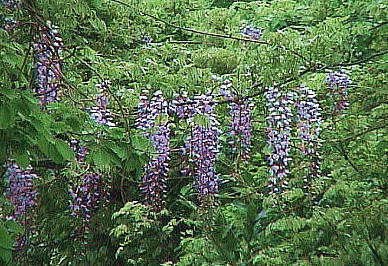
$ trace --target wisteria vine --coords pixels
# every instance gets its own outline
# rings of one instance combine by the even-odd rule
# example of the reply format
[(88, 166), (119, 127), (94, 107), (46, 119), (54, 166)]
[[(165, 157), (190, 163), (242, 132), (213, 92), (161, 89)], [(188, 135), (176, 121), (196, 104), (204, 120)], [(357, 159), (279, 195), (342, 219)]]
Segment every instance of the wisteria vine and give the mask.
[(36, 85), (35, 92), (38, 97), (42, 107), (51, 102), (57, 101), (59, 98), (59, 90), (62, 77), (62, 65), (60, 57), (60, 54), (63, 47), (63, 41), (58, 31), (58, 27), (54, 26), (48, 21), (45, 26), (40, 26), (34, 40), (33, 46), (36, 59)]
[(168, 105), (161, 91), (156, 91), (150, 100), (147, 95), (148, 91), (143, 91), (140, 97), (138, 117), (136, 123), (138, 129), (141, 130), (142, 134), (150, 140), (155, 150), (155, 155), (151, 157), (150, 162), (145, 166), (141, 184), (141, 190), (145, 196), (146, 200), (146, 204), (150, 205), (156, 211), (160, 211), (163, 207), (165, 201), (166, 185), (166, 181), (169, 168), (168, 162), (170, 159), (170, 125), (168, 119)]
[(316, 93), (307, 87), (301, 86), (299, 89), (298, 97), (295, 103), (297, 111), (296, 119), (298, 136), (301, 142), (301, 152), (307, 159), (309, 163), (308, 166), (308, 173), (305, 177), (306, 186), (307, 188), (311, 180), (320, 176), (320, 155), (318, 151), (320, 146), (319, 137), (321, 129), (321, 125), (322, 121), (320, 112), (321, 110), (320, 106), (316, 98)]
[(215, 203), (214, 198), (219, 192), (219, 175), (216, 171), (215, 166), (216, 159), (219, 152), (219, 134), (220, 136), (219, 124), (215, 112), (215, 104), (214, 97), (211, 93), (193, 97), (192, 106), (192, 117), (189, 118), (192, 129), (191, 135), (186, 140), (183, 150), (183, 155), (187, 154), (189, 158), (188, 162), (194, 165), (192, 172), (197, 184), (198, 192), (198, 199), (203, 206), (207, 205), (211, 205)]
[(293, 114), (291, 109), (294, 102), (295, 93), (291, 92), (285, 93), (281, 93), (278, 88), (269, 87), (264, 94), (267, 101), (267, 106), (269, 114), (266, 119), (267, 121), (267, 133), (268, 143), (271, 149), (271, 154), (267, 157), (270, 168), (269, 188), (271, 193), (280, 193), (286, 188), (288, 183), (285, 178), (290, 172), (289, 168), (291, 159), (290, 154), (291, 126)]
[(232, 149), (233, 154), (238, 154), (242, 160), (247, 160), (250, 158), (252, 131), (252, 109), (254, 105), (247, 100), (242, 100), (237, 98), (230, 92), (230, 88), (232, 84), (229, 80), (225, 80), (222, 84), (220, 88), (220, 94), (224, 96), (230, 102), (230, 106), (231, 122), (228, 132), (230, 136), (228, 143)]
[(345, 110), (349, 108), (350, 104), (349, 105), (348, 94), (348, 89), (350, 82), (350, 80), (348, 76), (343, 69), (338, 70), (340, 71), (334, 72), (330, 72), (326, 78), (326, 82), (330, 90), (331, 97), (334, 99), (335, 104), (334, 108), (334, 112), (335, 114)]
[(99, 90), (97, 95), (96, 98), (96, 106), (89, 108), (88, 110), (91, 116), (92, 120), (93, 120), (98, 124), (100, 125), (104, 125), (110, 127), (115, 127), (116, 125), (113, 121), (114, 118), (110, 111), (109, 111), (107, 107), (109, 103), (108, 96), (107, 98), (107, 93), (111, 85), (111, 83), (109, 80), (105, 80), (100, 83), (96, 84), (96, 86)]
[[(37, 205), (37, 198), (38, 192), (34, 187), (33, 182), (38, 176), (32, 172), (30, 167), (23, 169), (16, 164), (12, 162), (7, 164), (7, 166), (5, 175), (8, 179), (8, 184), (7, 188), (6, 195), (11, 204), (13, 205), (14, 209), (13, 213), (7, 217), (7, 219), (16, 221), (22, 225), (26, 226), (30, 224), (31, 219), (30, 214), (31, 209)], [(24, 234), (18, 238), (16, 246), (16, 250), (20, 250), (24, 248), (28, 239), (29, 229)]]

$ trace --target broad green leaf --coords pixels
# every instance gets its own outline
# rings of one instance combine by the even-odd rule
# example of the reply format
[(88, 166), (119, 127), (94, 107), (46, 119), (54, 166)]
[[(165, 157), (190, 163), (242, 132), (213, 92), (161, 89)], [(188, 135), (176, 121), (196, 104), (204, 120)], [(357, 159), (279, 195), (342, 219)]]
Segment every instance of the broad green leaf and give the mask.
[(60, 153), (64, 160), (71, 160), (73, 159), (75, 155), (74, 152), (70, 147), (68, 143), (62, 140), (58, 139), (56, 139), (55, 142), (55, 146), (58, 152)]
[(9, 234), (7, 229), (3, 226), (5, 225), (0, 224), (0, 248), (3, 248), (5, 250), (12, 250), (13, 241), (12, 240)]

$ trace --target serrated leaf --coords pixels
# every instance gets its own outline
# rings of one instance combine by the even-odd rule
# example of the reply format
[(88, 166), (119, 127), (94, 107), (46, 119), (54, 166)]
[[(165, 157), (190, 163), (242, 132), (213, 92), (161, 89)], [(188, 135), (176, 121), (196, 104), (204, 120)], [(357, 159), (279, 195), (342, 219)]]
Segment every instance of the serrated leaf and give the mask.
[(96, 166), (109, 166), (110, 164), (110, 156), (108, 152), (103, 149), (96, 149), (90, 154), (91, 158), (91, 159)]
[(111, 146), (110, 148), (112, 151), (113, 152), (121, 159), (125, 159), (127, 154), (126, 149), (126, 147), (119, 146), (117, 145), (113, 145), (115, 146)]
[(153, 153), (154, 151), (154, 149), (150, 141), (146, 138), (142, 136), (132, 136), (131, 139), (131, 143), (136, 152), (145, 153)]

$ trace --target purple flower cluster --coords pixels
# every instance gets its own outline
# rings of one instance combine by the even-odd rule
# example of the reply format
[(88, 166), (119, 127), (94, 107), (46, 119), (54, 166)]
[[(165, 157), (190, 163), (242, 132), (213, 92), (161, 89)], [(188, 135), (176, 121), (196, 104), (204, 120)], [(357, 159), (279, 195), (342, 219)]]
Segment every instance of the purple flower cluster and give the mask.
[(151, 109), (150, 102), (150, 100), (148, 96), (149, 91), (147, 90), (143, 90), (139, 98), (138, 110), (138, 114), (136, 120), (136, 127), (141, 130), (143, 135), (147, 137), (149, 136), (149, 133), (150, 129), (154, 126), (157, 113), (156, 111)]
[(193, 103), (195, 103), (190, 99), (189, 98), (187, 92), (183, 92), (177, 96), (172, 102), (170, 106), (170, 109), (171, 113), (175, 113), (180, 119), (184, 119), (185, 120), (190, 118), (194, 115), (195, 111), (193, 107)]
[(0, 19), (4, 22), (3, 23), (0, 27), (1, 28), (7, 31), (11, 31), (15, 29), (18, 25), (18, 22), (12, 18), (8, 17), (4, 17), (6, 18), (2, 18)]
[(62, 75), (60, 53), (63, 46), (63, 42), (57, 27), (53, 26), (48, 21), (46, 25), (40, 27), (35, 39), (33, 46), (36, 58), (36, 87), (35, 91), (39, 98), (41, 107), (50, 102), (58, 101), (58, 92)]
[(80, 145), (80, 141), (75, 139), (71, 139), (73, 140), (70, 140), (70, 146), (74, 151), (76, 154), (76, 158), (78, 162), (84, 162), (85, 160), (85, 158), (88, 153), (86, 146), (82, 145)]
[(247, 25), (249, 26), (246, 26), (241, 29), (241, 33), (245, 36), (250, 38), (254, 40), (258, 40), (260, 39), (262, 34), (262, 30), (252, 25)]
[(188, 161), (194, 165), (192, 174), (196, 180), (198, 188), (198, 199), (201, 203), (201, 205), (208, 205), (214, 203), (214, 197), (219, 191), (219, 174), (216, 173), (215, 166), (216, 158), (219, 152), (218, 141), (220, 133), (220, 130), (218, 129), (219, 123), (214, 112), (215, 106), (214, 96), (210, 94), (204, 94), (206, 95), (195, 96), (193, 100), (193, 105), (194, 115), (189, 121), (193, 127), (191, 135), (186, 141), (183, 151), (183, 155), (188, 155), (190, 159)]
[(230, 106), (231, 119), (231, 123), (229, 131), (231, 138), (228, 142), (231, 145), (233, 153), (237, 153), (238, 152), (241, 159), (245, 160), (249, 159), (250, 155), (252, 132), (252, 128), (251, 117), (252, 109), (254, 105), (248, 102), (248, 100), (244, 101), (245, 100), (238, 99), (232, 95), (229, 89), (232, 85), (229, 80), (225, 80), (221, 86), (220, 90), (220, 94), (224, 96), (227, 100), (231, 101)]
[[(320, 173), (320, 162), (319, 160), (320, 156), (317, 149), (319, 148), (319, 138), (321, 127), (322, 120), (320, 112), (321, 110), (320, 106), (316, 98), (315, 92), (306, 87), (301, 86), (299, 89), (298, 99), (295, 102), (297, 110), (297, 124), (298, 136), (301, 141), (302, 146), (301, 151), (303, 155), (307, 156), (310, 162), (309, 169), (309, 175), (312, 177), (319, 177)], [(304, 181), (307, 182), (310, 180), (306, 177)]]
[(152, 43), (153, 39), (149, 34), (146, 34), (142, 36), (141, 41), (141, 42), (145, 44), (149, 44)]
[(113, 127), (117, 125), (113, 122), (113, 117), (111, 113), (107, 108), (109, 101), (107, 97), (107, 91), (109, 88), (111, 84), (109, 80), (106, 80), (101, 83), (97, 84), (96, 86), (99, 90), (99, 92), (96, 97), (96, 106), (89, 108), (88, 110), (91, 116), (92, 120), (94, 120), (97, 124), (109, 126), (107, 127)]
[(91, 174), (86, 174), (82, 175), (81, 180), (81, 184), (74, 189), (69, 189), (69, 193), (72, 199), (72, 202), (70, 206), (71, 214), (73, 216), (79, 216), (86, 220), (90, 220), (92, 216), (97, 209), (102, 198), (103, 192), (102, 184), (101, 179), (101, 175), (93, 173)]
[(349, 108), (348, 93), (348, 87), (350, 83), (350, 81), (348, 75), (344, 72), (345, 71), (341, 69), (337, 72), (333, 72), (331, 71), (326, 78), (326, 82), (331, 92), (332, 97), (334, 98), (335, 104), (334, 112), (340, 112), (345, 110)]
[(144, 173), (142, 179), (141, 190), (144, 194), (146, 198), (146, 204), (150, 204), (155, 211), (160, 211), (164, 204), (164, 200), (166, 191), (166, 181), (169, 168), (168, 162), (170, 159), (170, 129), (168, 121), (168, 105), (161, 91), (156, 91), (150, 101), (147, 95), (148, 91), (143, 91), (140, 97), (138, 118), (136, 122), (137, 126), (142, 132), (142, 134), (150, 140), (155, 150), (155, 154), (144, 168)]
[[(1, 23), (0, 28), (5, 30), (7, 31), (11, 31), (15, 29), (18, 25), (19, 23), (11, 17), (6, 17), (0, 16), (0, 21)], [(7, 0), (1, 0), (0, 3), (2, 5), (9, 9), (18, 8), (21, 6), (21, 2), (17, 1)]]
[(1, 0), (0, 3), (3, 5), (7, 8), (18, 8), (23, 4), (19, 1), (9, 0)]
[(280, 193), (287, 185), (285, 178), (290, 172), (288, 168), (291, 160), (290, 155), (291, 124), (293, 115), (291, 109), (294, 102), (293, 99), (296, 95), (291, 92), (284, 94), (280, 92), (278, 88), (268, 88), (265, 94), (269, 114), (266, 119), (268, 124), (267, 131), (268, 143), (272, 151), (268, 158), (270, 169), (270, 173), (269, 186), (271, 193)]
[(32, 173), (30, 169), (23, 169), (18, 166), (14, 163), (10, 163), (7, 167), (6, 174), (9, 180), (9, 185), (7, 190), (7, 194), (9, 201), (13, 204), (14, 208), (14, 213), (8, 218), (13, 220), (17, 220), (21, 217), (25, 217), (31, 208), (37, 205), (36, 197), (38, 192), (34, 189), (33, 180), (38, 176)]

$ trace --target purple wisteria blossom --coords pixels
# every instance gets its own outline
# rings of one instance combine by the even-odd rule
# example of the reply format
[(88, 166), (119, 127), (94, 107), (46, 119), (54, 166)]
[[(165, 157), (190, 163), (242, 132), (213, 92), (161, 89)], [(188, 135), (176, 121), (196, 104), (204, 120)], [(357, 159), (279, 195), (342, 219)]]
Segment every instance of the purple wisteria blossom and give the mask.
[[(13, 206), (14, 210), (12, 214), (7, 217), (8, 220), (12, 220), (16, 221), (22, 225), (26, 227), (30, 224), (31, 220), (30, 213), (31, 209), (37, 205), (37, 195), (38, 193), (34, 187), (33, 180), (38, 176), (31, 172), (31, 168), (22, 169), (14, 163), (8, 163), (7, 165), (6, 174), (5, 174), (8, 179), (8, 189), (7, 187), (6, 195)], [(28, 241), (28, 234), (34, 231), (27, 229), (25, 233), (17, 239), (17, 242), (15, 247), (17, 251), (22, 250), (27, 245)]]
[(322, 120), (320, 112), (321, 110), (320, 106), (316, 98), (316, 93), (307, 87), (301, 86), (299, 89), (298, 97), (295, 103), (297, 110), (297, 117), (296, 115), (298, 136), (301, 141), (301, 150), (302, 154), (306, 156), (309, 162), (309, 172), (304, 180), (307, 184), (312, 178), (320, 177), (320, 155), (317, 149), (320, 147), (319, 138), (321, 127)]
[(294, 103), (293, 99), (296, 95), (291, 92), (285, 93), (281, 93), (278, 88), (271, 88), (266, 89), (265, 95), (267, 102), (267, 106), (269, 114), (266, 119), (267, 121), (267, 133), (268, 143), (271, 149), (271, 153), (268, 158), (270, 169), (269, 187), (271, 193), (280, 193), (287, 185), (285, 178), (290, 172), (289, 167), (291, 159), (290, 156), (291, 122), (293, 114), (292, 115), (291, 107)]
[(70, 140), (70, 146), (74, 151), (75, 152), (77, 161), (83, 163), (81, 162), (85, 162), (85, 158), (88, 153), (86, 146), (80, 144), (80, 141), (75, 139), (71, 139), (73, 140)]
[(92, 216), (98, 208), (98, 207), (103, 196), (103, 190), (101, 176), (100, 174), (93, 173), (89, 174), (83, 174), (81, 178), (81, 184), (75, 187), (75, 189), (69, 189), (69, 193), (72, 199), (70, 207), (72, 217), (73, 216), (78, 216), (86, 220), (90, 220)]
[(11, 31), (15, 29), (18, 25), (19, 23), (15, 20), (13, 18), (9, 17), (2, 18), (0, 17), (1, 24), (0, 27), (1, 28), (7, 31)]
[(97, 124), (109, 126), (107, 127), (115, 127), (116, 125), (113, 121), (113, 117), (111, 113), (108, 109), (107, 107), (109, 103), (109, 101), (107, 97), (107, 91), (109, 88), (111, 84), (109, 80), (106, 80), (98, 84), (96, 84), (96, 86), (99, 90), (99, 91), (96, 97), (96, 106), (89, 108), (88, 110), (91, 116), (92, 120), (94, 120)]
[(229, 89), (232, 85), (229, 80), (225, 80), (222, 84), (220, 88), (220, 94), (224, 96), (230, 103), (231, 124), (229, 129), (230, 139), (228, 142), (232, 148), (232, 152), (235, 154), (237, 153), (241, 159), (246, 160), (250, 158), (250, 154), (252, 133), (252, 126), (251, 117), (252, 109), (254, 105), (247, 100), (239, 99), (232, 94)]
[(1, 0), (0, 3), (1, 4), (5, 6), (7, 8), (17, 8), (21, 7), (22, 3), (21, 1), (7, 0)]
[(45, 26), (40, 27), (34, 41), (33, 46), (36, 59), (36, 86), (35, 91), (40, 101), (40, 105), (44, 106), (48, 103), (59, 100), (58, 93), (62, 76), (62, 69), (60, 55), (63, 45), (62, 39), (58, 31), (58, 27), (53, 26), (49, 21)]
[(213, 95), (209, 94), (204, 94), (206, 95), (195, 96), (193, 100), (193, 105), (194, 115), (189, 120), (189, 122), (192, 126), (192, 130), (191, 134), (186, 141), (183, 151), (183, 156), (188, 155), (189, 159), (188, 161), (193, 165), (192, 172), (190, 172), (194, 177), (196, 179), (198, 191), (198, 199), (203, 207), (214, 203), (214, 196), (218, 194), (219, 190), (219, 175), (216, 171), (215, 166), (216, 158), (219, 151), (219, 140), (220, 130), (218, 129), (219, 123), (214, 111), (215, 107), (215, 103)]
[(260, 39), (262, 34), (262, 30), (252, 25), (247, 25), (241, 29), (241, 33), (245, 36), (250, 38), (254, 40), (258, 40)]
[(326, 82), (330, 90), (331, 95), (333, 98), (335, 103), (334, 112), (335, 113), (343, 111), (349, 108), (348, 91), (348, 87), (350, 83), (349, 77), (348, 76), (343, 69), (341, 69), (337, 72), (333, 72), (331, 71), (326, 78)]
[(6, 175), (9, 181), (9, 185), (6, 193), (10, 202), (14, 205), (14, 213), (8, 219), (15, 220), (19, 220), (19, 218), (27, 215), (29, 210), (33, 207), (37, 205), (36, 196), (37, 198), (37, 192), (34, 188), (33, 181), (37, 176), (36, 174), (32, 173), (30, 169), (23, 169), (18, 166), (14, 162), (7, 165)]
[(188, 93), (186, 92), (182, 92), (181, 94), (177, 95), (177, 96), (172, 102), (170, 106), (170, 111), (171, 113), (175, 113), (180, 119), (185, 120), (186, 120), (192, 117), (195, 113), (194, 106), (194, 102), (188, 97)]
[(138, 117), (136, 122), (137, 128), (141, 130), (142, 134), (150, 140), (155, 150), (155, 154), (144, 168), (144, 172), (140, 188), (146, 199), (145, 203), (151, 205), (154, 211), (160, 211), (163, 207), (165, 201), (166, 185), (166, 181), (169, 169), (168, 161), (170, 160), (170, 125), (168, 122), (168, 104), (161, 91), (156, 91), (150, 100), (147, 95), (148, 91), (143, 91), (140, 100), (138, 108)]

